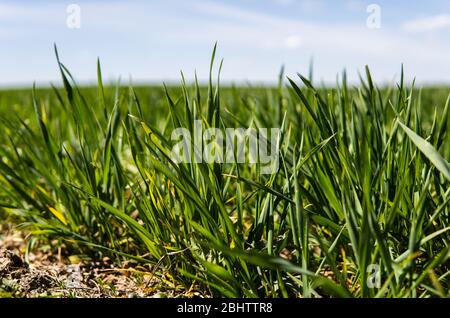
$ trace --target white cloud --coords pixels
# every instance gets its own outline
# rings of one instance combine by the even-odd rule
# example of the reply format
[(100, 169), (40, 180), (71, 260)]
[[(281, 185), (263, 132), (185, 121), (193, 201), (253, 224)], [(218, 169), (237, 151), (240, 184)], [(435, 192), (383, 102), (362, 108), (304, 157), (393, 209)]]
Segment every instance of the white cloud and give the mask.
[(284, 41), (285, 46), (288, 48), (293, 49), (297, 48), (301, 46), (303, 41), (301, 37), (297, 35), (291, 35), (287, 37), (286, 37)]
[(410, 21), (405, 22), (402, 27), (405, 31), (412, 32), (423, 32), (437, 30), (446, 28), (450, 28), (450, 15), (446, 15), (442, 14), (444, 15), (440, 15), (422, 18)]
[(214, 18), (214, 23), (209, 25), (204, 33), (192, 32), (189, 37), (184, 36), (178, 40), (204, 41), (205, 37), (218, 40), (221, 44), (238, 44), (267, 49), (287, 49), (300, 46), (311, 52), (344, 52), (355, 55), (360, 54), (385, 57), (392, 56), (392, 51), (401, 52), (407, 47), (411, 47), (411, 43), (407, 43), (399, 36), (388, 31), (374, 32), (366, 28), (365, 24), (356, 25), (352, 24), (339, 24), (319, 23), (283, 17), (244, 9), (234, 6), (216, 3), (208, 1), (203, 1), (193, 8)]

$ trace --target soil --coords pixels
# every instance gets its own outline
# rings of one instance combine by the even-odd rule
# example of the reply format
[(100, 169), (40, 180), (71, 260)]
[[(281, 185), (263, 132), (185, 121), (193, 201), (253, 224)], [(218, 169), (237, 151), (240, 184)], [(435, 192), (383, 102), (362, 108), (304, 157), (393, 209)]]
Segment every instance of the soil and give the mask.
[(80, 260), (80, 257), (74, 255), (62, 256), (61, 250), (53, 251), (47, 247), (36, 248), (25, 256), (26, 246), (26, 234), (6, 225), (0, 225), (0, 297), (81, 297), (97, 298), (122, 297), (152, 297), (156, 298), (167, 297), (202, 297), (201, 293), (192, 288), (188, 290), (181, 286), (171, 283), (170, 278), (164, 279), (164, 275), (155, 275), (150, 267), (145, 267), (134, 264), (125, 264), (122, 269), (117, 267), (107, 258), (100, 261)]

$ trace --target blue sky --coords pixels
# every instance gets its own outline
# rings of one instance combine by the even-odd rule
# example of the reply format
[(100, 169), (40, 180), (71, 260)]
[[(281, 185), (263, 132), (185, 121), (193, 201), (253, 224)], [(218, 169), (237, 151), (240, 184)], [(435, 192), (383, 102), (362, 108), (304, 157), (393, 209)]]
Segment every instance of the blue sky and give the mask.
[[(389, 82), (398, 77), (401, 62), (410, 78), (414, 75), (420, 83), (450, 83), (450, 2), (446, 0), (413, 1), (313, 0), (220, 0), (110, 1), (0, 1), (0, 86), (29, 85), (34, 81), (43, 84), (51, 82), (59, 83), (59, 75), (53, 52), (53, 42), (57, 44), (63, 61), (79, 82), (94, 81), (96, 74), (95, 66), (97, 55), (101, 59), (104, 76), (107, 80), (116, 80), (119, 76), (125, 81), (144, 82), (178, 81), (181, 69), (188, 78), (192, 78), (196, 69), (200, 79), (207, 79), (209, 59), (214, 42), (218, 41), (218, 56), (224, 59), (222, 81), (239, 81), (275, 82), (281, 65), (285, 65), (288, 74), (307, 73), (310, 57), (314, 59), (315, 80), (333, 84), (338, 74), (346, 67), (350, 81), (357, 81), (357, 75), (368, 63), (377, 82)], [(379, 5), (381, 28), (368, 28), (366, 22), (368, 17), (367, 6), (373, 3)], [(80, 9), (80, 28), (67, 28), (67, 6), (76, 3)]]

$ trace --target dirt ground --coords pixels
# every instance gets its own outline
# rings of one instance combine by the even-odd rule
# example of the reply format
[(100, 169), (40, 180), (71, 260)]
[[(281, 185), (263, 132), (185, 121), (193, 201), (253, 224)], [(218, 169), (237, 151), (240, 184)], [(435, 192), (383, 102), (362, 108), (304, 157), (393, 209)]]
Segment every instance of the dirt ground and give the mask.
[(94, 298), (117, 297), (152, 297), (156, 298), (167, 297), (201, 297), (200, 293), (191, 288), (188, 290), (182, 286), (171, 283), (170, 278), (165, 279), (160, 275), (153, 275), (152, 268), (127, 264), (121, 268), (117, 268), (106, 258), (101, 261), (80, 260), (76, 255), (62, 256), (61, 251), (53, 251), (47, 247), (34, 248), (32, 252), (26, 255), (26, 236), (23, 232), (15, 230), (9, 225), (0, 225), (0, 298), (11, 297), (85, 297)]

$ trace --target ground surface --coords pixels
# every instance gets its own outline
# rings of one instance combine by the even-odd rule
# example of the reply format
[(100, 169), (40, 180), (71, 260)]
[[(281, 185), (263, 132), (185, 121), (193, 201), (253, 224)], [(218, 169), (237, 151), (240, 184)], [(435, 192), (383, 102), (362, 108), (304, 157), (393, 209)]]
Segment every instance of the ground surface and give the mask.
[(62, 256), (61, 251), (53, 251), (47, 247), (43, 246), (36, 248), (26, 256), (26, 235), (6, 225), (0, 225), (0, 297), (88, 297), (93, 298), (116, 297), (154, 297), (199, 296), (199, 293), (192, 290), (188, 291), (179, 286), (170, 286), (169, 280), (161, 284), (161, 279), (154, 275), (151, 269), (131, 264), (124, 264), (123, 268), (114, 267), (106, 257), (102, 262), (81, 261), (75, 256)]

